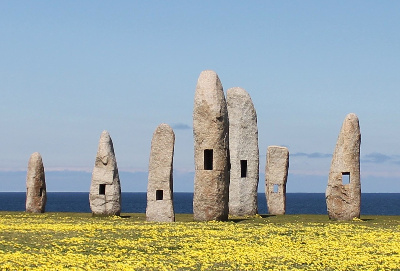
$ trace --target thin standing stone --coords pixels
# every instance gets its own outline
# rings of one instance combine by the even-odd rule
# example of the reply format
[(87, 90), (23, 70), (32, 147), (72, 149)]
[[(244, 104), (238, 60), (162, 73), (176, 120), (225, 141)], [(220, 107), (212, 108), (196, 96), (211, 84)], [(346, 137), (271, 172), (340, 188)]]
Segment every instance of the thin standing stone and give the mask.
[(26, 212), (37, 213), (45, 213), (45, 207), (47, 199), (46, 189), (45, 176), (44, 168), (41, 155), (37, 151), (30, 156), (28, 164), (27, 176), (26, 181), (27, 190), (26, 197)]
[(194, 220), (199, 221), (206, 221), (215, 220), (224, 221), (228, 219), (229, 185), (229, 125), (227, 108), (224, 94), (222, 86), (217, 74), (213, 71), (208, 70), (201, 72), (197, 83), (194, 101), (193, 120), (194, 146), (195, 169), (194, 192), (193, 206)]
[(349, 113), (346, 117), (344, 121), (338, 137), (336, 147), (332, 159), (328, 183), (326, 191), (326, 200), (328, 215), (330, 219), (343, 220), (349, 220), (360, 217), (361, 195), (360, 166), (360, 154), (361, 136), (359, 122), (357, 115), (353, 113)]
[(231, 169), (230, 170), (229, 203), (229, 214), (237, 216), (257, 215), (257, 193), (259, 178), (259, 158), (258, 137), (257, 118), (256, 111), (250, 96), (243, 88), (236, 87), (228, 89), (227, 94), (227, 105), (229, 120), (229, 145)]
[(166, 222), (174, 222), (175, 218), (173, 204), (173, 161), (175, 137), (173, 130), (168, 124), (160, 124), (153, 134), (149, 165), (149, 170), (147, 196), (146, 221)]
[(286, 147), (276, 146), (269, 146), (267, 152), (266, 177), (266, 189), (265, 189), (269, 214), (279, 215), (281, 214), (285, 214), (286, 210), (286, 186), (288, 174), (289, 162), (289, 152)]
[(116, 159), (115, 157), (113, 145), (110, 135), (107, 131), (103, 131), (100, 138), (95, 162), (95, 166), (93, 170), (89, 198), (91, 211), (93, 215), (120, 215), (121, 209), (121, 188)]

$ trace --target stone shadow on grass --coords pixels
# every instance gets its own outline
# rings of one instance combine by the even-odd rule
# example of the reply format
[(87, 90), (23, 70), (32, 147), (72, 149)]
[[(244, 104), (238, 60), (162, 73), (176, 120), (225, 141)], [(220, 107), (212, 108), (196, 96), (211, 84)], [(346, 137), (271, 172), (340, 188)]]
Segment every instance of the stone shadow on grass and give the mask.
[(368, 218), (363, 218), (359, 220), (366, 221), (371, 221), (376, 219)]
[(263, 215), (259, 215), (263, 218), (267, 218), (276, 216), (277, 215), (264, 214)]
[[(253, 220), (255, 219), (255, 217), (249, 216), (245, 216), (243, 217), (233, 217), (228, 219), (228, 221), (232, 222), (237, 223), (244, 221)], [(261, 218), (267, 218), (276, 216), (277, 215), (272, 215), (266, 214), (264, 215), (260, 215)]]
[(229, 222), (240, 223), (238, 222), (249, 220), (246, 218), (231, 218), (233, 219), (228, 219)]

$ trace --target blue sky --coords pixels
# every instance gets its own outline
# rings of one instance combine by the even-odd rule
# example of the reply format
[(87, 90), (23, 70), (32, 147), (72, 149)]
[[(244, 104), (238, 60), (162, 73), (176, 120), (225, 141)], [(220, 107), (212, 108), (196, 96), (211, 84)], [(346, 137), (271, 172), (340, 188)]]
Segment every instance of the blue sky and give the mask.
[[(202, 70), (211, 69), (218, 73), (225, 90), (237, 86), (246, 89), (252, 98), (258, 115), (260, 152), (260, 171), (264, 173), (266, 149), (270, 145), (284, 145), (290, 149), (288, 192), (325, 192), (332, 154), (341, 125), (346, 115), (352, 111), (359, 116), (362, 136), (361, 154), (362, 188), (363, 192), (400, 192), (400, 112), (398, 104), (400, 100), (400, 33), (400, 1), (250, 1), (0, 1), (0, 143), (0, 191), (25, 191), (25, 172), (29, 156), (36, 151), (42, 153), (49, 191), (88, 191), (99, 138), (102, 130), (108, 130), (112, 138), (120, 171), (123, 191), (144, 191), (152, 134), (159, 123), (168, 123), (174, 128), (176, 136), (174, 164), (176, 191), (191, 191), (193, 187), (193, 150), (192, 117), (194, 93), (198, 76)], [(263, 174), (260, 178), (260, 190), (264, 185)]]

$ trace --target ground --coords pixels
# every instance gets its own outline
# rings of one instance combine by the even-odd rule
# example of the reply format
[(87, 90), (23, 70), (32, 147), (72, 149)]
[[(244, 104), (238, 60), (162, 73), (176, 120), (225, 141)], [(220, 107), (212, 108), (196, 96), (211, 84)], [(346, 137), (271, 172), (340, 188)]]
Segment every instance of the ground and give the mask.
[(144, 222), (145, 214), (124, 214), (120, 217), (94, 217), (86, 213), (59, 213), (29, 214), (22, 212), (0, 212), (0, 265), (2, 269), (18, 270), (27, 269), (65, 269), (88, 270), (92, 269), (135, 270), (264, 270), (268, 269), (285, 270), (400, 270), (400, 216), (363, 216), (359, 219), (347, 222), (330, 221), (326, 215), (302, 215), (258, 216), (243, 218), (233, 217), (227, 222), (193, 222), (193, 215), (177, 214), (175, 223), (154, 223)]

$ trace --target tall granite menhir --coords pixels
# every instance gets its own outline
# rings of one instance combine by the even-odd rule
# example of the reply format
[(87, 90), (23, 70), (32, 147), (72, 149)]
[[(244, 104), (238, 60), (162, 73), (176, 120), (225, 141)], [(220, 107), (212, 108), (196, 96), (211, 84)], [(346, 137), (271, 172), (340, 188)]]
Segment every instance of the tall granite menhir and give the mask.
[(361, 193), (360, 170), (360, 154), (361, 136), (358, 117), (354, 113), (350, 113), (346, 117), (343, 123), (337, 142), (335, 150), (333, 154), (326, 193), (326, 200), (328, 215), (330, 219), (343, 220), (349, 220), (360, 217)]
[(173, 204), (173, 161), (174, 149), (175, 135), (172, 128), (166, 124), (160, 124), (153, 134), (149, 164), (149, 170), (147, 195), (146, 221), (167, 222), (174, 222), (175, 218)]
[(276, 146), (269, 146), (267, 152), (266, 175), (266, 187), (265, 191), (267, 200), (268, 210), (269, 214), (279, 215), (280, 214), (285, 214), (286, 210), (286, 186), (288, 173), (289, 163), (289, 152), (286, 147)]
[(47, 199), (46, 190), (45, 175), (44, 168), (41, 155), (37, 151), (30, 156), (28, 164), (27, 176), (26, 181), (27, 190), (26, 197), (26, 212), (37, 213), (45, 213), (45, 207)]
[(229, 147), (231, 168), (230, 173), (229, 200), (229, 214), (239, 216), (253, 215), (257, 214), (257, 191), (259, 179), (259, 158), (258, 137), (257, 118), (256, 111), (250, 96), (243, 88), (235, 87), (227, 90), (227, 105), (229, 120)]
[(228, 219), (229, 183), (229, 127), (227, 107), (223, 90), (222, 85), (218, 76), (213, 70), (202, 71), (198, 79), (194, 100), (193, 121), (194, 145), (195, 169), (194, 191), (193, 208), (194, 220), (201, 221), (219, 220), (223, 221)]
[(114, 152), (113, 144), (110, 136), (107, 131), (103, 131), (100, 138), (95, 162), (95, 166), (93, 170), (89, 198), (91, 211), (93, 215), (120, 215), (121, 209), (121, 190), (117, 164)]

